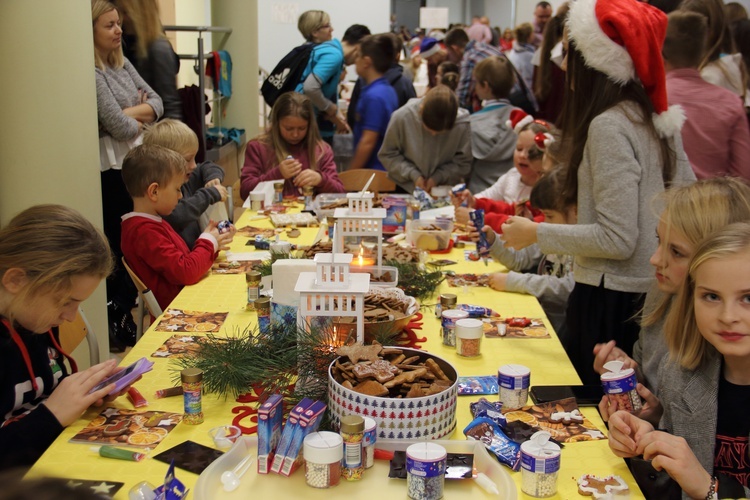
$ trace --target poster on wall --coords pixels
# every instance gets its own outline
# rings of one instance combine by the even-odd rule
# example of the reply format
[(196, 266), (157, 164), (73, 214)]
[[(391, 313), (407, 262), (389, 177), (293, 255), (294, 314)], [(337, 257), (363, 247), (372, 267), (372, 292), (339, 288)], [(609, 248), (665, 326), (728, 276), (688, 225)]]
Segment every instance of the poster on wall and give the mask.
[(300, 7), (298, 3), (276, 3), (272, 5), (271, 14), (272, 20), (274, 23), (287, 24), (296, 24), (300, 13)]
[(449, 25), (448, 19), (449, 13), (449, 8), (440, 8), (422, 7), (420, 10), (420, 27), (426, 29), (438, 28), (443, 29), (447, 29)]

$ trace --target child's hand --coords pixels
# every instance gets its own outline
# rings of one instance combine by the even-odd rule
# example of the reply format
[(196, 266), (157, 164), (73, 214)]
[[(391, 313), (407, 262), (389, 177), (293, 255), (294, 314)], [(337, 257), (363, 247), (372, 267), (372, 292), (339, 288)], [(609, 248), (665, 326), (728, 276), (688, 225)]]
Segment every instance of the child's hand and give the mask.
[(425, 190), (425, 178), (421, 176), (414, 181), (415, 183), (415, 188), (419, 188)]
[(499, 291), (505, 291), (506, 287), (507, 273), (492, 273), (489, 278), (489, 286), (493, 289)]
[[(474, 242), (478, 242), (480, 234), (473, 221), (469, 221), (466, 225), (470, 232), (469, 235), (469, 239)], [(485, 225), (482, 229), (487, 239), (489, 246), (493, 245), (497, 236), (494, 230), (489, 226)]]
[(503, 234), (502, 239), (506, 248), (512, 248), (516, 250), (520, 250), (529, 246), (537, 242), (537, 228), (538, 224), (522, 217), (512, 216), (502, 226), (502, 230)]
[(279, 169), (281, 174), (284, 179), (288, 179), (300, 173), (302, 169), (302, 164), (294, 158), (289, 158), (282, 161), (279, 165)]
[(612, 414), (609, 420), (609, 445), (614, 454), (620, 457), (630, 457), (637, 456), (643, 453), (644, 445), (640, 442), (646, 435), (653, 432), (654, 428), (650, 423), (635, 416), (625, 411), (620, 410)]
[(655, 431), (644, 435), (639, 444), (643, 454), (644, 459), (652, 461), (652, 466), (657, 470), (665, 470), (680, 486), (690, 498), (703, 498), (708, 491), (711, 483), (711, 476), (702, 466), (684, 438), (660, 431)]
[(220, 195), (220, 201), (226, 201), (228, 197), (228, 191), (226, 187), (220, 184), (216, 185), (211, 187), (213, 187), (217, 190)]
[(638, 365), (636, 361), (631, 358), (623, 351), (617, 347), (616, 348), (616, 341), (612, 340), (606, 343), (600, 343), (595, 345), (593, 351), (595, 355), (593, 370), (600, 375), (608, 371), (604, 369), (604, 364), (612, 360), (624, 361), (623, 369), (631, 368), (635, 369)]
[(218, 235), (217, 240), (219, 248), (219, 251), (225, 251), (229, 250), (229, 245), (233, 240), (233, 238), (237, 231), (235, 225), (230, 223), (229, 231), (223, 233)]
[(221, 181), (218, 177), (207, 182), (204, 187), (209, 188), (215, 186), (221, 186)]
[(457, 223), (466, 225), (470, 222), (469, 217), (470, 209), (466, 207), (459, 206), (455, 208), (455, 219)]
[(63, 379), (43, 404), (52, 413), (62, 426), (66, 427), (78, 419), (85, 410), (94, 404), (100, 404), (114, 387), (114, 383), (91, 394), (87, 393), (107, 377), (117, 371), (115, 360), (109, 360), (83, 371), (71, 375)]
[(343, 116), (339, 113), (337, 113), (333, 120), (332, 120), (336, 127), (336, 133), (340, 134), (344, 134), (351, 133), (351, 129)]
[(431, 192), (432, 188), (436, 186), (436, 181), (432, 178), (428, 178), (425, 182), (425, 188), (423, 189), (429, 193)]
[(305, 169), (298, 174), (295, 178), (293, 182), (296, 187), (304, 187), (308, 186), (315, 187), (319, 185), (322, 181), (322, 175), (318, 172), (311, 169)]
[(474, 208), (476, 204), (475, 199), (471, 192), (467, 188), (454, 196), (452, 196), (453, 203), (457, 207), (465, 203), (468, 208)]
[[(650, 423), (657, 426), (663, 412), (663, 408), (658, 398), (647, 388), (639, 382), (636, 387), (636, 391), (643, 400), (642, 409), (636, 413), (637, 417)], [(604, 395), (598, 406), (602, 418), (606, 423), (619, 409), (618, 404), (616, 399), (610, 400), (607, 395)]]

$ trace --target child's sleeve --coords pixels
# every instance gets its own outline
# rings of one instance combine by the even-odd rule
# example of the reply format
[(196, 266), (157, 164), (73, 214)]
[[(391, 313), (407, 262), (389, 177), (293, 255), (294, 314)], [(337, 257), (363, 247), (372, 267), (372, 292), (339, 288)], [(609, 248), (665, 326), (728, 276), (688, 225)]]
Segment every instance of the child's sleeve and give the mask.
[(471, 167), (473, 159), (471, 147), (471, 131), (469, 123), (467, 122), (454, 128), (454, 131), (461, 134), (459, 142), (451, 161), (442, 164), (437, 167), (430, 177), (435, 181), (436, 185), (449, 184), (453, 184), (469, 178), (471, 173)]
[(499, 235), (496, 235), (495, 241), (490, 248), (490, 256), (512, 271), (521, 271), (535, 269), (543, 256), (542, 252), (536, 244), (531, 245), (521, 250), (516, 250), (504, 247)]
[(278, 167), (266, 168), (266, 154), (271, 154), (266, 151), (267, 146), (256, 140), (252, 140), (247, 145), (245, 153), (245, 159), (241, 174), (241, 196), (243, 200), (247, 198), (252, 190), (261, 182), (273, 180), (281, 180), (283, 177)]
[(0, 448), (3, 452), (0, 456), (0, 470), (25, 465), (31, 466), (46, 450), (62, 432), (64, 428), (46, 406), (42, 404), (19, 419), (6, 421), (0, 429)]
[(141, 228), (136, 246), (139, 257), (150, 266), (160, 278), (177, 285), (191, 285), (196, 283), (211, 269), (218, 247), (218, 242), (205, 232), (196, 240), (193, 250), (186, 253), (159, 229), (149, 225)]
[(567, 304), (569, 296), (575, 285), (572, 271), (562, 277), (558, 277), (550, 275), (543, 275), (527, 273), (509, 272), (507, 276), (505, 287), (507, 292), (518, 292), (530, 294), (548, 303), (563, 306)]
[(338, 175), (334, 159), (333, 151), (327, 143), (320, 141), (320, 150), (321, 154), (317, 162), (317, 169), (322, 178), (321, 182), (316, 188), (317, 193), (337, 193), (344, 192), (343, 184)]
[(200, 217), (208, 208), (212, 204), (221, 201), (221, 196), (218, 190), (214, 187), (207, 188), (201, 187), (191, 195), (185, 196), (179, 200), (178, 204), (169, 216), (165, 216), (165, 220), (179, 233), (190, 224), (198, 221)]

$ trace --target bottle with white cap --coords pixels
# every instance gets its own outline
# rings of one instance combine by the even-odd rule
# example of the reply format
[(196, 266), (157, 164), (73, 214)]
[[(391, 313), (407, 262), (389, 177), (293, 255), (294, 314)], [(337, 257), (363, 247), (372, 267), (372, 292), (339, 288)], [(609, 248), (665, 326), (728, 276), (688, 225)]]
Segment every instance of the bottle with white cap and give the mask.
[(560, 467), (560, 446), (550, 441), (551, 433), (544, 431), (538, 431), (531, 436), (530, 440), (521, 444), (522, 491), (531, 496), (539, 498), (554, 496), (557, 492), (557, 480)]

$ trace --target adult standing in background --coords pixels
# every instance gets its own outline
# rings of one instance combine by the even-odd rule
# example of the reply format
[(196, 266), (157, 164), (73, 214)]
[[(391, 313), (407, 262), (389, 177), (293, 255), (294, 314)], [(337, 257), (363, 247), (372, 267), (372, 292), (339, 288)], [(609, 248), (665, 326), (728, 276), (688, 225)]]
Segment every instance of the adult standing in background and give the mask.
[(534, 20), (533, 24), (534, 30), (534, 35), (532, 39), (532, 43), (535, 47), (539, 47), (541, 44), (545, 27), (550, 18), (552, 17), (553, 11), (551, 4), (546, 1), (541, 1), (536, 6), (534, 12)]
[(492, 41), (492, 34), (491, 30), (488, 25), (483, 24), (481, 20), (480, 16), (472, 16), (472, 23), (466, 30), (469, 39), (488, 44)]
[(344, 57), (343, 48), (340, 41), (332, 38), (333, 28), (328, 14), (320, 10), (309, 10), (302, 13), (298, 20), (298, 29), (307, 42), (315, 44), (301, 81), (295, 91), (306, 94), (312, 102), (316, 110), (318, 127), (322, 138), (332, 146), (334, 132), (348, 132), (349, 128), (337, 106), (337, 91), (341, 73), (344, 67)]
[(122, 26), (124, 33), (124, 39), (123, 50), (126, 57), (133, 65), (140, 75), (162, 99), (164, 108), (163, 118), (173, 118), (182, 121), (182, 104), (177, 91), (177, 75), (180, 65), (179, 60), (165, 34), (160, 20), (157, 0), (116, 0), (116, 4), (122, 15)]
[[(122, 49), (122, 32), (119, 15), (115, 5), (106, 0), (91, 0), (92, 12), (99, 135), (103, 222), (103, 228), (118, 262), (122, 255), (120, 248), (120, 217), (126, 213), (132, 211), (132, 201), (125, 188), (121, 175), (122, 161), (126, 153), (140, 142), (143, 125), (157, 120), (163, 113), (162, 100), (141, 77), (130, 62), (124, 57)], [(135, 326), (130, 311), (134, 305), (136, 295), (129, 277), (122, 267), (118, 266), (113, 277), (107, 280), (108, 311), (111, 343), (115, 348), (135, 344)]]

